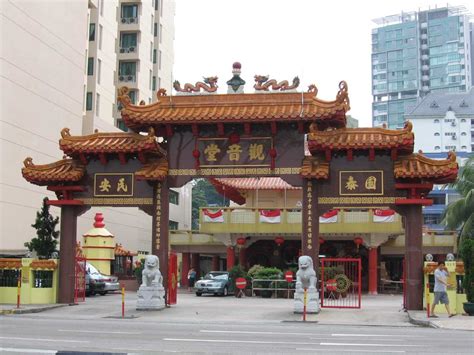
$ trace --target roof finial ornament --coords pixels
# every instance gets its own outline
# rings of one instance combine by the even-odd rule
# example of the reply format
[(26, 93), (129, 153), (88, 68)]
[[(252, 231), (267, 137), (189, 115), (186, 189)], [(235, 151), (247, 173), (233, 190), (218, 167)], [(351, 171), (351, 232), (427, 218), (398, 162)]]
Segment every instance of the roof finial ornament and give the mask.
[(198, 81), (195, 85), (189, 84), (191, 83), (186, 83), (182, 89), (180, 83), (177, 79), (173, 83), (173, 87), (177, 92), (182, 94), (201, 93), (201, 89), (203, 89), (203, 93), (216, 93), (218, 86), (217, 87), (218, 76), (212, 76), (210, 77), (203, 77), (203, 82)]
[(148, 136), (151, 137), (155, 137), (155, 131), (153, 127), (150, 127), (148, 130)]
[(25, 167), (30, 167), (34, 166), (33, 162), (31, 157), (28, 157), (24, 159), (23, 163)]
[(70, 131), (70, 129), (68, 128), (63, 128), (61, 131), (61, 137), (64, 138), (71, 136)]
[(448, 151), (448, 159), (453, 162), (456, 162), (456, 153), (453, 151)]
[(229, 80), (227, 81), (228, 89), (228, 94), (236, 94), (243, 93), (243, 88), (246, 82), (240, 77), (241, 69), (241, 63), (239, 62), (234, 62), (233, 65), (233, 71), (232, 69), (233, 77)]
[(345, 102), (347, 107), (345, 111), (349, 111), (350, 107), (350, 103), (348, 93), (348, 86), (346, 82), (347, 81), (341, 81), (339, 84), (339, 91), (336, 97), (336, 101), (339, 103)]
[(159, 101), (160, 97), (162, 97), (167, 96), (166, 89), (162, 88), (160, 88), (157, 92), (157, 98)]
[(124, 86), (118, 89), (118, 95), (117, 99), (125, 106), (130, 105), (131, 103), (130, 97), (128, 96), (129, 92), (130, 91), (128, 87)]
[(314, 93), (314, 97), (316, 97), (318, 93), (318, 89), (316, 85), (314, 84), (310, 84), (308, 87), (308, 92), (310, 93)]
[(410, 132), (412, 132), (413, 126), (412, 122), (408, 120), (406, 121), (405, 121), (404, 125), (404, 129)]
[(254, 78), (256, 83), (254, 87), (256, 91), (269, 91), (270, 87), (274, 91), (280, 90), (281, 91), (288, 91), (296, 89), (299, 86), (300, 80), (298, 76), (294, 77), (292, 84), (293, 85), (289, 85), (289, 81), (285, 80), (278, 82), (274, 79), (269, 80), (269, 75), (263, 76), (265, 75), (255, 75)]
[(96, 134), (100, 132), (99, 131), (96, 127), (96, 129), (94, 129), (94, 133)]

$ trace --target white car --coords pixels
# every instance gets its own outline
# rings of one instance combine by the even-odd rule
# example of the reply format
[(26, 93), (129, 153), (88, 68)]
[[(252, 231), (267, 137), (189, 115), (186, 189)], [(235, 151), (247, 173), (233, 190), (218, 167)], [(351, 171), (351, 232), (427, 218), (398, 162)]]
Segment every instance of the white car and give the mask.
[(91, 283), (101, 284), (104, 283), (104, 287), (96, 290), (95, 292), (100, 293), (98, 294), (104, 295), (108, 292), (111, 292), (120, 290), (120, 285), (118, 281), (118, 277), (114, 276), (109, 276), (101, 274), (92, 264), (86, 262), (86, 268), (88, 277), (86, 279), (86, 283), (89, 278)]

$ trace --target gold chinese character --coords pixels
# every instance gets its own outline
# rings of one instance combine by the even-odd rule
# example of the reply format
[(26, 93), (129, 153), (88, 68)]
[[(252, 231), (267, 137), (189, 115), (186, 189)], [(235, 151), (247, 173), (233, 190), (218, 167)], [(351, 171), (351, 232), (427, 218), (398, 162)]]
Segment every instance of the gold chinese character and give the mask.
[(117, 192), (120, 192), (122, 189), (125, 193), (126, 192), (128, 191), (128, 187), (126, 183), (124, 178), (120, 178), (117, 184)]
[(354, 176), (349, 176), (348, 181), (347, 179), (346, 186), (345, 184), (346, 189), (351, 190), (355, 190), (358, 186), (357, 181), (352, 177)]
[(216, 161), (216, 155), (221, 152), (221, 151), (216, 144), (212, 143), (213, 144), (208, 145), (204, 151), (204, 153), (208, 156), (206, 157), (207, 161)]
[(233, 145), (230, 145), (228, 150), (227, 151), (228, 155), (229, 153), (229, 160), (232, 161), (239, 161), (240, 159), (240, 153), (242, 153), (242, 149), (240, 145), (238, 144), (232, 144)]
[(367, 178), (365, 182), (365, 188), (369, 190), (376, 190), (376, 177), (372, 176), (371, 176)]
[(111, 187), (111, 185), (108, 179), (106, 178), (104, 178), (101, 182), (99, 186), (99, 190), (102, 192), (109, 192)]
[(252, 160), (264, 160), (263, 149), (263, 144), (258, 144), (254, 143), (256, 144), (250, 144), (249, 151), (249, 159)]

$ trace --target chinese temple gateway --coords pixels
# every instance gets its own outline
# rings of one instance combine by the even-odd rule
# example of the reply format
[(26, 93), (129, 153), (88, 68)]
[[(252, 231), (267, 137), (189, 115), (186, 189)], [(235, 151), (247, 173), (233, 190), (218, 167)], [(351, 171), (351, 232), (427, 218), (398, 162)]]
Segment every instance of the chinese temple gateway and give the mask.
[(159, 256), (162, 273), (166, 278), (169, 252), (168, 209), (168, 192), (170, 187), (180, 187), (195, 177), (210, 178), (279, 177), (290, 185), (303, 189), (302, 214), (303, 218), (301, 235), (302, 253), (318, 261), (319, 249), (319, 216), (334, 208), (367, 207), (392, 209), (404, 217), (407, 301), (407, 309), (422, 309), (423, 272), (422, 267), (422, 206), (433, 204), (426, 197), (434, 185), (455, 181), (458, 170), (455, 153), (450, 153), (446, 160), (432, 160), (419, 153), (413, 153), (414, 137), (411, 124), (407, 122), (403, 130), (391, 130), (380, 128), (346, 128), (346, 113), (350, 108), (347, 83), (342, 81), (334, 102), (317, 99), (317, 88), (312, 84), (307, 92), (297, 92), (298, 78), (290, 85), (287, 81), (279, 82), (255, 75), (255, 93), (243, 93), (244, 82), (240, 77), (240, 63), (234, 63), (232, 79), (228, 81), (228, 94), (216, 94), (216, 77), (206, 78), (205, 83), (185, 84), (183, 90), (177, 81), (174, 85), (177, 95), (169, 96), (164, 89), (158, 90), (156, 102), (148, 105), (132, 105), (127, 88), (121, 88), (118, 98), (122, 105), (122, 118), (130, 132), (97, 133), (86, 136), (73, 136), (67, 128), (62, 129), (59, 146), (66, 156), (61, 160), (47, 165), (35, 165), (31, 158), (26, 158), (22, 172), (26, 180), (56, 193), (58, 200), (50, 200), (49, 204), (61, 207), (60, 266), (60, 286), (59, 303), (72, 303), (74, 298), (73, 274), (76, 243), (76, 218), (92, 206), (135, 206), (153, 217), (152, 253)]

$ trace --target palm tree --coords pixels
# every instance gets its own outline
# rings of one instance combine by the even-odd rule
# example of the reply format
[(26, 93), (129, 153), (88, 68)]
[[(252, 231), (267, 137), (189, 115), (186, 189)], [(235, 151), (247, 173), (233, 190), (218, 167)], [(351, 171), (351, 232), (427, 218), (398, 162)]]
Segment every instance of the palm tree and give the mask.
[(464, 238), (470, 237), (474, 238), (474, 155), (469, 158), (458, 176), (457, 181), (451, 185), (460, 193), (461, 197), (460, 199), (448, 205), (445, 211), (443, 221), (447, 227), (453, 230), (461, 228), (459, 239), (459, 245), (461, 245)]

